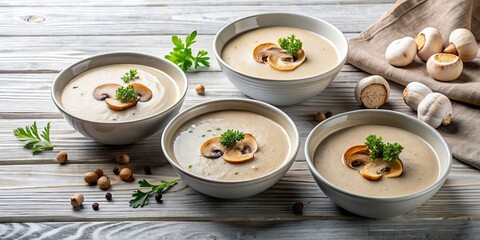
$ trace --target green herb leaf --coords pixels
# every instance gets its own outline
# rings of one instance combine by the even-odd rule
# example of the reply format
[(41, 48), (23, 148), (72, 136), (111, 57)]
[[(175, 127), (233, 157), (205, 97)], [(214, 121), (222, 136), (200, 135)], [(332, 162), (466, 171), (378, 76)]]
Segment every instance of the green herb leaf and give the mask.
[(370, 158), (374, 159), (377, 158), (382, 158), (384, 161), (389, 162), (393, 161), (399, 158), (399, 156), (403, 149), (403, 148), (404, 147), (397, 143), (386, 143), (386, 144), (382, 142), (382, 138), (375, 135), (370, 135), (366, 138), (365, 142), (365, 146), (366, 145), (370, 152)]
[(129, 202), (129, 206), (135, 208), (140, 207), (138, 206), (143, 207), (148, 204), (148, 199), (151, 193), (163, 193), (178, 182), (180, 181), (180, 179), (176, 179), (171, 181), (160, 180), (162, 184), (158, 185), (154, 185), (149, 183), (147, 180), (143, 179), (143, 180), (138, 181), (139, 186), (142, 187), (149, 187), (152, 189), (151, 190), (147, 192), (143, 192), (140, 190), (135, 190), (132, 195), (132, 199)]
[(389, 162), (393, 161), (399, 158), (400, 153), (402, 152), (403, 148), (404, 147), (397, 143), (390, 144), (392, 143), (388, 143), (384, 146), (383, 155), (384, 155), (383, 157), (384, 161)]
[(235, 142), (240, 141), (244, 139), (245, 135), (244, 133), (238, 130), (228, 129), (223, 133), (221, 134), (219, 143), (220, 142), (223, 145), (227, 147), (228, 147), (234, 144)]
[(294, 34), (292, 34), (292, 35), (286, 38), (280, 38), (278, 41), (279, 44), (281, 48), (285, 50), (287, 53), (293, 56), (296, 56), (298, 51), (301, 49), (303, 44), (302, 44), (301, 40), (297, 39), (296, 39)]
[(48, 122), (39, 136), (36, 122), (34, 122), (32, 126), (27, 126), (24, 128), (18, 128), (13, 131), (13, 134), (22, 141), (26, 141), (24, 148), (31, 149), (32, 155), (40, 151), (46, 150), (50, 150), (54, 147), (50, 141), (49, 130), (50, 132), (50, 122)]
[(165, 56), (166, 59), (174, 63), (178, 66), (184, 71), (186, 71), (193, 66), (196, 70), (201, 66), (199, 65), (204, 65), (205, 67), (209, 67), (209, 57), (207, 56), (208, 52), (201, 49), (194, 58), (190, 46), (196, 42), (195, 39), (197, 35), (197, 31), (193, 31), (192, 33), (187, 36), (185, 40), (185, 45), (182, 41), (178, 36), (172, 36), (172, 42), (174, 45), (173, 51), (168, 55)]
[(148, 200), (150, 192), (143, 192), (139, 190), (135, 190), (132, 195), (132, 199), (129, 202), (129, 206), (135, 208), (139, 207), (140, 206), (142, 207), (148, 204)]
[(138, 79), (140, 77), (136, 74), (138, 74), (137, 69), (130, 69), (128, 73), (127, 71), (121, 78), (125, 83), (129, 83), (130, 81), (134, 79)]
[(126, 102), (135, 100), (137, 97), (137, 93), (131, 84), (126, 87), (120, 86), (116, 91), (115, 99)]
[(383, 153), (384, 143), (382, 142), (382, 138), (375, 135), (370, 135), (366, 138), (365, 143), (365, 144), (370, 151), (370, 158), (374, 159), (383, 157)]

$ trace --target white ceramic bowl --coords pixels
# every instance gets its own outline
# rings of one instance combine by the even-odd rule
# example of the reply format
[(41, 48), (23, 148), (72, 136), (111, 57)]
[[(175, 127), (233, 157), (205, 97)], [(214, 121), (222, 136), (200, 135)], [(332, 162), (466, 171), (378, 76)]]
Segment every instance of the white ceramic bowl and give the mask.
[[(315, 127), (308, 136), (305, 145), (305, 154), (309, 168), (315, 180), (323, 192), (334, 202), (341, 207), (351, 212), (362, 216), (374, 218), (385, 218), (400, 215), (412, 210), (421, 205), (429, 199), (439, 190), (446, 180), (452, 164), (452, 155), (446, 142), (440, 134), (433, 128), (417, 119), (402, 113), (386, 110), (359, 110), (348, 112), (331, 117)], [(326, 137), (335, 132), (346, 128), (366, 124), (375, 124), (393, 126), (414, 133), (430, 144), (439, 157), (439, 169), (440, 173), (436, 181), (428, 187), (418, 192), (402, 196), (390, 197), (372, 197), (364, 196), (352, 193), (339, 188), (328, 181), (318, 172), (314, 165), (314, 154), (317, 148)]]
[[(68, 123), (79, 132), (83, 135), (95, 141), (106, 144), (116, 145), (127, 144), (136, 142), (153, 134), (160, 130), (177, 114), (180, 109), (186, 94), (187, 88), (187, 80), (186, 76), (182, 70), (172, 63), (166, 60), (149, 55), (137, 53), (125, 52), (117, 52), (98, 55), (81, 60), (71, 65), (58, 74), (53, 83), (51, 93), (54, 103)], [(129, 121), (115, 122), (100, 122), (92, 121), (80, 118), (72, 114), (65, 109), (60, 101), (62, 91), (67, 84), (77, 76), (91, 69), (112, 64), (137, 64), (146, 66), (161, 70), (171, 77), (175, 82), (178, 87), (180, 93), (179, 98), (174, 105), (165, 110), (144, 118)]]
[[(197, 191), (213, 197), (228, 199), (234, 199), (243, 198), (255, 195), (267, 189), (276, 183), (288, 170), (295, 160), (296, 155), (299, 147), (299, 135), (296, 127), (293, 121), (282, 111), (268, 104), (259, 101), (240, 99), (221, 99), (219, 100), (205, 102), (194, 106), (178, 114), (165, 128), (161, 139), (162, 149), (167, 159), (174, 169), (184, 182)], [(255, 178), (244, 180), (215, 180), (193, 174), (181, 166), (176, 159), (173, 148), (174, 143), (178, 129), (191, 119), (204, 114), (223, 110), (239, 110), (251, 112), (262, 115), (274, 121), (284, 128), (288, 135), (290, 142), (290, 147), (289, 152), (281, 166), (277, 169), (265, 175)]]
[[(326, 21), (316, 18), (303, 15), (288, 13), (267, 13), (247, 17), (237, 20), (223, 27), (216, 35), (213, 43), (213, 47), (216, 58), (222, 70), (230, 81), (240, 90), (245, 94), (255, 99), (276, 105), (290, 105), (303, 102), (317, 95), (324, 90), (340, 71), (344, 64), (347, 58), (348, 48), (348, 43), (342, 32)], [(261, 78), (250, 75), (246, 72), (240, 72), (228, 65), (221, 57), (222, 50), (227, 42), (237, 36), (247, 31), (268, 26), (282, 26), (299, 28), (313, 32), (326, 38), (334, 45), (337, 50), (338, 56), (338, 61), (336, 65), (328, 71), (304, 78), (284, 80), (280, 80)]]

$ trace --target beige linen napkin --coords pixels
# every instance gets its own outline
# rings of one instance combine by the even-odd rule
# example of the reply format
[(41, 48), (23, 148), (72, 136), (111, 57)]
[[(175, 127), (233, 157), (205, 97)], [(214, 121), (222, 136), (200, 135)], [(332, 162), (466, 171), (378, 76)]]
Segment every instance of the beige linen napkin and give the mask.
[(384, 55), (386, 48), (393, 40), (407, 36), (415, 37), (424, 27), (435, 27), (439, 29), (443, 37), (445, 46), (447, 46), (449, 33), (453, 30), (460, 27), (471, 29), (477, 40), (477, 44), (480, 39), (480, 0), (400, 0), (374, 24), (365, 31), (349, 40), (350, 48), (348, 60), (351, 64), (371, 74), (377, 74), (402, 85), (406, 85), (413, 81), (424, 83), (436, 92), (441, 92), (453, 100), (453, 122), (450, 126), (437, 128), (439, 132), (445, 137), (455, 158), (480, 169), (480, 57), (469, 63), (464, 63), (464, 69), (460, 77), (452, 82), (441, 82), (433, 80), (428, 74), (424, 63), (417, 56), (412, 64), (402, 68), (393, 67), (386, 62)]

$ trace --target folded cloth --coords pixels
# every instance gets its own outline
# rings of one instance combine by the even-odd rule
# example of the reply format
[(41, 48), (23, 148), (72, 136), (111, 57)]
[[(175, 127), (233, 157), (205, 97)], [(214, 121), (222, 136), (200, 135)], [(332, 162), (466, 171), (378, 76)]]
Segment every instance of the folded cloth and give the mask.
[(394, 40), (408, 36), (415, 37), (424, 27), (436, 27), (441, 33), (446, 47), (449, 35), (455, 28), (467, 28), (473, 32), (477, 40), (477, 45), (480, 38), (480, 0), (398, 0), (393, 7), (368, 29), (349, 40), (350, 47), (348, 62), (357, 67), (369, 73), (380, 75), (403, 86), (414, 81), (420, 82), (430, 87), (433, 91), (442, 93), (454, 100), (453, 105), (453, 124), (437, 129), (446, 139), (452, 151), (453, 156), (457, 159), (480, 169), (480, 59), (478, 55), (472, 62), (464, 63), (463, 72), (457, 80), (450, 82), (440, 82), (433, 79), (427, 73), (425, 64), (420, 58), (416, 57), (414, 62), (403, 68), (395, 67), (388, 64), (384, 56), (387, 46)]

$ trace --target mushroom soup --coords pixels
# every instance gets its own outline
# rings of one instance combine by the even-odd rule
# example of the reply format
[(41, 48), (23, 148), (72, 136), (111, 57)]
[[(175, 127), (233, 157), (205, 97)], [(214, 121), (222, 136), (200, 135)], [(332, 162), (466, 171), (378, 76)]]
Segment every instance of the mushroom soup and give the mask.
[[(182, 126), (176, 136), (173, 147), (175, 158), (183, 169), (199, 176), (217, 180), (243, 180), (250, 179), (265, 175), (274, 171), (284, 164), (289, 153), (290, 143), (287, 133), (279, 124), (264, 116), (252, 112), (227, 110), (209, 113), (193, 118)], [(244, 139), (229, 147), (222, 146), (217, 140), (229, 129), (244, 132)]]
[[(113, 64), (115, 65), (102, 66), (85, 72), (76, 77), (67, 84), (63, 90), (61, 96), (61, 103), (67, 112), (79, 118), (91, 121), (110, 122), (126, 121), (144, 118), (157, 114), (169, 108), (175, 104), (180, 96), (180, 90), (172, 78), (165, 73), (157, 69), (141, 65), (129, 64)], [(121, 87), (127, 94), (129, 89), (133, 94), (132, 99), (125, 101), (116, 99), (117, 90)], [(127, 84), (122, 78), (130, 80)]]
[[(314, 155), (314, 166), (327, 181), (339, 188), (345, 191), (356, 194), (367, 196), (383, 197), (400, 196), (421, 191), (432, 185), (437, 179), (439, 175), (439, 162), (438, 157), (431, 146), (419, 136), (405, 130), (394, 127), (381, 125), (361, 125), (340, 130), (333, 133), (323, 139), (317, 148)], [(356, 145), (363, 144), (366, 137), (372, 134), (375, 134), (382, 137), (383, 141), (391, 143), (396, 142), (403, 146), (403, 150), (400, 155), (399, 158), (403, 164), (403, 173), (399, 176), (394, 178), (384, 177), (377, 181), (371, 181), (366, 179), (360, 174), (358, 170), (347, 167), (342, 160), (346, 150)]]
[[(221, 57), (230, 67), (244, 74), (256, 77), (281, 80), (302, 78), (309, 77), (325, 72), (335, 67), (339, 60), (337, 51), (332, 43), (325, 38), (319, 35), (309, 31), (292, 27), (278, 27), (268, 27), (256, 29), (243, 33), (229, 41), (222, 50)], [(262, 56), (255, 56), (257, 50), (263, 47), (267, 50), (273, 45), (278, 44), (278, 39), (293, 35), (302, 41), (302, 52), (299, 56), (305, 54), (305, 61), (301, 56), (303, 62), (299, 63), (301, 65), (288, 68), (284, 71), (278, 70), (270, 65), (261, 63)], [(283, 53), (280, 55), (271, 55), (282, 59), (289, 58)], [(287, 60), (283, 65), (288, 65), (290, 64)], [(266, 56), (263, 57), (263, 61), (266, 61)], [(292, 59), (293, 63), (298, 59)], [(282, 50), (278, 46), (276, 49)]]

